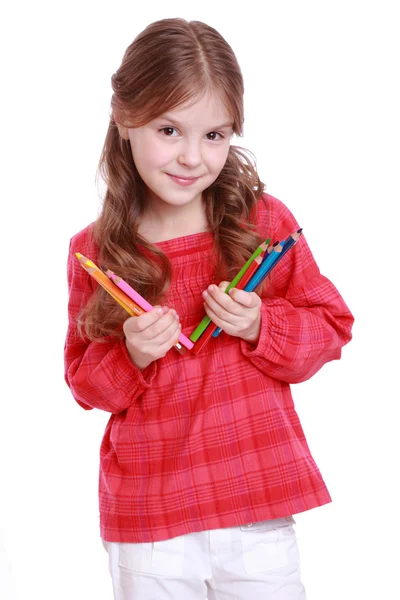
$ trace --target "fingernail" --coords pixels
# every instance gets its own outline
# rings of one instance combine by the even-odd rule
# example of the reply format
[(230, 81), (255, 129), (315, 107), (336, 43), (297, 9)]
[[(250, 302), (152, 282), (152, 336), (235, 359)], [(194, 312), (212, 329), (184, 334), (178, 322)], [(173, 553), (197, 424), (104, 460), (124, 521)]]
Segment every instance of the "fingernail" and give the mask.
[(161, 315), (163, 313), (163, 309), (161, 308), (160, 308), (156, 310), (157, 314)]
[(202, 295), (203, 295), (204, 298), (207, 298), (208, 296), (208, 292), (207, 291), (203, 291)]

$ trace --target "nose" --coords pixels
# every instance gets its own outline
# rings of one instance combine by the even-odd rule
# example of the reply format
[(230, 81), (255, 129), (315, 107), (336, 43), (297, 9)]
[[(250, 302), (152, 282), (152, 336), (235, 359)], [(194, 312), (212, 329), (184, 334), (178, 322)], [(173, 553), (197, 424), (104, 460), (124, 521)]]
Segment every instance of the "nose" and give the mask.
[(200, 143), (196, 140), (184, 140), (182, 144), (177, 160), (179, 164), (192, 168), (196, 167), (201, 164), (202, 160), (201, 154)]

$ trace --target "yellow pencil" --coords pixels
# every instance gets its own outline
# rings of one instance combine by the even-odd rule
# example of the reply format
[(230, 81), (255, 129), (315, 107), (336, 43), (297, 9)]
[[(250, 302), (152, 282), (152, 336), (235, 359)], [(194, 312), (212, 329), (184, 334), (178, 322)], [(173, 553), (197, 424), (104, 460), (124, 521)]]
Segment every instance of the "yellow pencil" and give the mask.
[[(122, 308), (132, 316), (137, 316), (146, 312), (139, 306), (124, 292), (113, 283), (95, 264), (92, 260), (77, 252), (75, 254), (82, 267), (113, 297), (115, 301), (119, 303)], [(185, 354), (185, 348), (178, 341), (174, 346), (180, 354)]]
[(76, 253), (76, 256), (81, 265), (118, 303), (132, 316), (138, 316), (146, 311), (142, 309), (114, 284), (107, 277), (91, 260), (79, 253)]

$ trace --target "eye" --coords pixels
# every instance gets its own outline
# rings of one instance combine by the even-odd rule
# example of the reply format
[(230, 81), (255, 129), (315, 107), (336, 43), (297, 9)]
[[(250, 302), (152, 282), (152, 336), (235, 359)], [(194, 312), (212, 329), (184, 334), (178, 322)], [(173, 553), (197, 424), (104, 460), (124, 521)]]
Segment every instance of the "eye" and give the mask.
[(166, 136), (171, 137), (176, 137), (173, 135), (175, 131), (176, 134), (177, 132), (177, 130), (175, 128), (171, 127), (165, 127), (160, 129), (160, 131), (164, 133)]
[[(217, 132), (211, 132), (207, 134), (207, 138), (212, 141), (216, 141), (219, 139), (223, 139), (223, 135)], [(216, 137), (219, 136), (218, 138)]]

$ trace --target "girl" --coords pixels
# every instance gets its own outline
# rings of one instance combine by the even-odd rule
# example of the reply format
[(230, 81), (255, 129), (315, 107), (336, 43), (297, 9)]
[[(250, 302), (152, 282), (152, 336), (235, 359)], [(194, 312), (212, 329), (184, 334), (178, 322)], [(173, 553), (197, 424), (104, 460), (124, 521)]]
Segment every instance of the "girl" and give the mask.
[[(99, 167), (108, 187), (99, 219), (71, 239), (69, 259), (69, 326), (65, 348), (66, 380), (76, 401), (85, 409), (99, 408), (111, 413), (101, 446), (99, 491), (101, 536), (107, 549), (115, 599), (247, 600), (251, 599), (294, 600), (305, 598), (292, 515), (330, 502), (330, 495), (311, 455), (291, 397), (290, 384), (307, 380), (327, 362), (341, 358), (341, 348), (351, 339), (352, 315), (333, 284), (320, 273), (304, 236), (279, 263), (265, 286), (254, 293), (236, 289), (223, 293), (227, 285), (263, 239), (281, 240), (300, 227), (291, 213), (280, 201), (267, 194), (247, 153), (231, 144), (232, 134), (243, 134), (243, 79), (233, 51), (217, 31), (202, 23), (168, 18), (148, 26), (127, 49), (120, 68), (113, 76), (112, 114)], [(141, 316), (126, 318), (126, 313), (79, 265), (74, 252), (79, 252), (124, 278), (155, 307)], [(197, 355), (189, 350), (182, 356), (173, 348), (182, 330), (188, 337), (206, 314), (224, 331)]]

